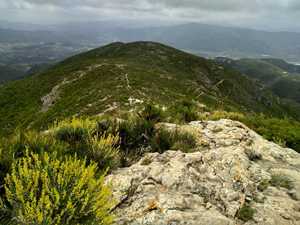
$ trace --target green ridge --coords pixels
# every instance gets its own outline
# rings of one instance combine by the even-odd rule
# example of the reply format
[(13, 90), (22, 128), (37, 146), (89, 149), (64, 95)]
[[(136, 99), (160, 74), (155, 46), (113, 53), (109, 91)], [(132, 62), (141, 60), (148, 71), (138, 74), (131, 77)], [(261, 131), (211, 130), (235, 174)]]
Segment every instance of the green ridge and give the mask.
[[(0, 85), (0, 113), (2, 118), (0, 122), (0, 131), (2, 136), (12, 134), (17, 126), (28, 127), (39, 130), (44, 130), (56, 119), (60, 120), (67, 117), (78, 116), (90, 116), (114, 113), (118, 110), (129, 110), (139, 106), (139, 104), (130, 104), (130, 99), (137, 99), (146, 102), (150, 100), (159, 105), (168, 106), (174, 101), (182, 98), (193, 99), (206, 106), (208, 110), (220, 109), (230, 111), (239, 111), (245, 113), (263, 113), (268, 116), (283, 118), (288, 117), (299, 119), (299, 113), (286, 102), (265, 89), (256, 81), (232, 69), (209, 60), (192, 55), (158, 43), (148, 42), (135, 42), (131, 43), (115, 43), (71, 57), (57, 64), (40, 74), (24, 79)], [(48, 94), (55, 90), (49, 105), (45, 107), (42, 100)]]

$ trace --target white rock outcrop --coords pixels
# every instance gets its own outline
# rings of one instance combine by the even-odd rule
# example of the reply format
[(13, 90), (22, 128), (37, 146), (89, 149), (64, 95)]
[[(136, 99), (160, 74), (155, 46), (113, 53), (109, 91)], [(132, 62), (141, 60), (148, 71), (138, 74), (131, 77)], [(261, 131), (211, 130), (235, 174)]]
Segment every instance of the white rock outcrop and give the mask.
[[(300, 154), (291, 149), (281, 147), (264, 139), (241, 123), (234, 121), (223, 119), (219, 121), (196, 121), (182, 126), (164, 123), (156, 126), (164, 126), (168, 129), (177, 128), (184, 131), (190, 132), (196, 135), (199, 148), (194, 153), (184, 153), (180, 151), (167, 151), (162, 154), (156, 153), (149, 153), (137, 163), (127, 168), (120, 168), (107, 177), (107, 181), (112, 181), (114, 185), (114, 196), (118, 202), (113, 211), (115, 218), (115, 224), (203, 224), (207, 225), (240, 224), (300, 224)], [(246, 204), (250, 204), (256, 212), (251, 220), (244, 222), (236, 217), (237, 212)], [(262, 183), (273, 178), (279, 178), (290, 181), (290, 188), (277, 187), (270, 185), (265, 185), (265, 189), (262, 188)], [(140, 165), (145, 157), (152, 160), (148, 165)]]

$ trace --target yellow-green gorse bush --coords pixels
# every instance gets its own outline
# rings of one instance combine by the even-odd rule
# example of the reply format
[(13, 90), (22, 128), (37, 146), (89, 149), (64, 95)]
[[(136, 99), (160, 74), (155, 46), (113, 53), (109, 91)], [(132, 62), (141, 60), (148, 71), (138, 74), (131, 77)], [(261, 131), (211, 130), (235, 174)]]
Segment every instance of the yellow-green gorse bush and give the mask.
[(82, 120), (84, 119), (72, 117), (74, 118), (71, 120), (66, 120), (59, 122), (55, 122), (51, 128), (51, 132), (54, 138), (59, 141), (68, 144), (66, 154), (74, 155), (75, 153), (80, 158), (86, 158), (87, 164), (93, 161), (97, 163), (100, 170), (104, 170), (108, 167), (113, 167), (115, 164), (115, 157), (119, 150), (119, 147), (117, 146), (119, 139), (118, 133), (114, 136), (110, 134), (107, 136), (106, 132), (99, 134), (97, 128), (97, 124), (92, 122), (88, 119)]
[(111, 134), (106, 135), (106, 131), (100, 138), (98, 135), (94, 135), (91, 141), (91, 149), (88, 155), (89, 159), (92, 160), (97, 163), (100, 169), (104, 169), (110, 166), (115, 166), (116, 162), (115, 159), (116, 155), (119, 151), (119, 147), (114, 147), (118, 144), (119, 140), (119, 136), (114, 136)]
[(104, 186), (104, 174), (98, 181), (94, 177), (97, 167), (96, 163), (92, 163), (87, 167), (85, 166), (86, 162), (70, 156), (63, 161), (52, 158), (45, 152), (43, 161), (37, 154), (30, 154), (27, 150), (26, 157), (20, 159), (17, 163), (13, 163), (12, 173), (6, 175), (5, 198), (0, 200), (0, 207), (2, 211), (10, 213), (14, 221), (18, 224), (109, 224), (113, 221), (113, 217), (109, 214), (109, 210), (114, 202), (111, 198), (112, 193), (110, 184)]

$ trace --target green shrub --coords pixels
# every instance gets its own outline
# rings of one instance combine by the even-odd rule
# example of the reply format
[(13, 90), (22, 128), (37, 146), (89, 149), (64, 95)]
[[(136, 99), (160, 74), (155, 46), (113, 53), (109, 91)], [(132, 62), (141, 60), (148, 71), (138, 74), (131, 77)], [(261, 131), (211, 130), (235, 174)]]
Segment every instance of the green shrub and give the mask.
[(291, 184), (289, 183), (291, 182), (285, 179), (281, 177), (283, 176), (276, 174), (272, 174), (271, 177), (271, 181), (270, 179), (269, 184), (272, 186), (279, 187), (290, 188)]
[(155, 106), (154, 105), (152, 102), (149, 102), (149, 103), (145, 105), (145, 107), (139, 115), (143, 118), (147, 120), (148, 121), (155, 120), (156, 122), (160, 122), (163, 117), (163, 113), (161, 109)]
[(266, 179), (261, 182), (260, 183), (257, 188), (258, 188), (259, 191), (263, 191), (267, 189), (270, 184), (268, 180)]
[(80, 158), (86, 158), (87, 164), (89, 164), (92, 162), (96, 162), (100, 171), (104, 170), (108, 167), (112, 167), (116, 164), (115, 157), (119, 150), (119, 147), (116, 147), (118, 143), (119, 139), (118, 133), (114, 136), (101, 131), (96, 127), (100, 124), (93, 123), (87, 119), (84, 120), (80, 118), (79, 119), (74, 117), (72, 120), (66, 120), (59, 123), (55, 123), (53, 127), (51, 128), (51, 132), (54, 138), (60, 141), (68, 144), (68, 148), (64, 155), (76, 155)]
[(240, 209), (237, 211), (236, 217), (244, 221), (244, 222), (248, 221), (252, 219), (255, 212), (255, 210), (251, 208), (252, 207), (248, 204), (244, 204), (244, 206)]
[(104, 185), (104, 174), (99, 180), (95, 180), (94, 175), (97, 169), (97, 165), (92, 163), (87, 167), (85, 167), (85, 161), (70, 157), (66, 157), (64, 161), (60, 161), (51, 157), (45, 152), (43, 162), (37, 154), (31, 154), (27, 151), (26, 156), (18, 161), (18, 163), (13, 163), (11, 175), (7, 174), (5, 188), (6, 194), (4, 199), (0, 199), (0, 207), (3, 212), (11, 214), (11, 218), (18, 224), (106, 224), (110, 224), (113, 220), (112, 215), (109, 215), (109, 210), (113, 203), (111, 196), (112, 193), (110, 185)]
[(89, 161), (92, 161), (97, 163), (99, 168), (103, 170), (107, 168), (108, 167), (115, 167), (116, 163), (115, 157), (119, 150), (119, 146), (115, 147), (118, 143), (119, 139), (118, 134), (117, 136), (113, 136), (110, 134), (106, 135), (106, 133), (105, 133), (100, 137), (97, 135), (94, 136), (91, 141), (92, 148), (91, 149), (86, 156)]
[(174, 102), (174, 103), (168, 110), (169, 113), (180, 122), (189, 122), (194, 121), (198, 119), (198, 113), (196, 107), (196, 102), (189, 100), (185, 99), (181, 99), (181, 100)]
[(64, 120), (60, 122), (55, 122), (54, 124), (50, 129), (54, 138), (62, 142), (67, 142), (70, 146), (70, 150), (72, 150), (74, 154), (76, 152), (81, 155), (81, 151), (83, 155), (85, 154), (85, 150), (87, 147), (89, 139), (95, 134), (96, 128), (96, 122), (95, 124), (90, 122), (88, 118), (84, 120), (80, 118), (79, 119), (74, 117), (73, 116), (72, 120)]
[(269, 180), (266, 179), (261, 182), (258, 186), (258, 190), (263, 191), (267, 189), (269, 185), (270, 186), (273, 186), (278, 188), (279, 187), (290, 188), (291, 186), (291, 182), (288, 180), (281, 177), (283, 176), (276, 174), (272, 174), (271, 177), (271, 179)]
[(133, 117), (128, 120), (120, 122), (118, 126), (118, 129), (121, 140), (121, 148), (126, 149), (133, 149), (140, 146), (148, 146), (147, 137), (151, 137), (153, 135), (154, 129), (155, 121), (148, 121), (142, 118), (137, 117)]
[(180, 131), (177, 129), (170, 131), (166, 129), (163, 128), (158, 130), (155, 136), (151, 138), (151, 146), (153, 150), (153, 151), (157, 152), (162, 153), (167, 150), (180, 150), (184, 152), (189, 152), (194, 148), (196, 147), (196, 137), (192, 134), (186, 131)]
[(151, 146), (153, 150), (153, 151), (161, 153), (165, 152), (166, 150), (170, 150), (173, 144), (173, 140), (172, 133), (169, 131), (165, 129), (159, 129), (154, 137), (151, 138)]

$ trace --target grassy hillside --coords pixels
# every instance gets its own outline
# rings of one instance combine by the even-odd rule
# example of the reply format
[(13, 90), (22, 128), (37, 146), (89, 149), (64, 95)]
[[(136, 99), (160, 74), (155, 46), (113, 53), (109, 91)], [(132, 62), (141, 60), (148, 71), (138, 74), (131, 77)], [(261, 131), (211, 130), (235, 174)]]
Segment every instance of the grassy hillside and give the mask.
[(275, 94), (281, 98), (290, 99), (296, 102), (300, 103), (300, 88), (299, 90), (300, 82), (300, 74), (295, 72), (299, 68), (295, 65), (289, 64), (282, 60), (274, 59), (250, 59), (234, 60), (223, 58), (216, 58), (215, 60), (239, 71), (249, 76), (257, 79), (268, 89)]
[(156, 104), (168, 106), (180, 98), (193, 99), (206, 106), (202, 110), (221, 109), (231, 111), (238, 111), (246, 113), (258, 113), (262, 112), (266, 115), (283, 118), (287, 116), (299, 119), (299, 113), (293, 109), (289, 105), (266, 90), (256, 81), (234, 70), (216, 63), (175, 49), (161, 44), (149, 42), (136, 42), (127, 44), (121, 43), (115, 43), (71, 57), (59, 63), (42, 73), (25, 79), (1, 85), (0, 90), (0, 113), (2, 117), (0, 124), (2, 136), (11, 134), (16, 126), (28, 127), (40, 130), (46, 129), (54, 120), (74, 116), (92, 116), (113, 113), (119, 110), (130, 110), (140, 106), (139, 101), (147, 102), (150, 100)]
[(294, 73), (300, 73), (300, 67), (299, 65), (295, 65), (291, 64), (288, 63), (283, 60), (274, 58), (263, 58), (265, 59), (261, 59), (261, 60), (269, 63), (287, 72)]

